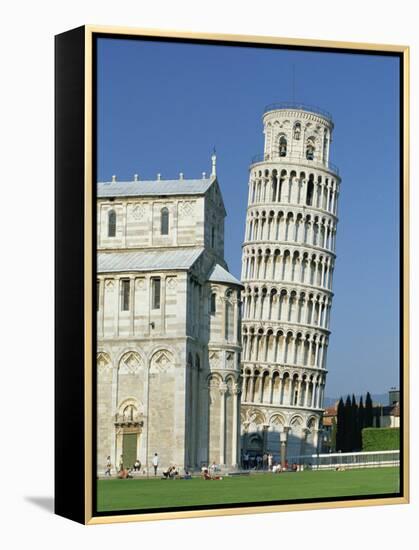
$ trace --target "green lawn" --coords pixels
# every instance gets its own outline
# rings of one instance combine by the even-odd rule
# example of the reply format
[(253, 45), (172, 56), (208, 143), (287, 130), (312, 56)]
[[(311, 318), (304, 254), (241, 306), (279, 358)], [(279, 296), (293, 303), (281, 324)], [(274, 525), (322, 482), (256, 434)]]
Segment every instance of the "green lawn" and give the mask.
[(198, 478), (190, 480), (163, 480), (159, 479), (97, 480), (98, 512), (152, 508), (160, 508), (201, 505), (210, 505), (249, 502), (307, 499), (391, 493), (397, 493), (399, 489), (399, 468), (386, 467), (384, 468), (338, 471), (311, 471), (277, 474), (257, 474), (240, 477), (225, 477), (219, 481), (206, 481)]

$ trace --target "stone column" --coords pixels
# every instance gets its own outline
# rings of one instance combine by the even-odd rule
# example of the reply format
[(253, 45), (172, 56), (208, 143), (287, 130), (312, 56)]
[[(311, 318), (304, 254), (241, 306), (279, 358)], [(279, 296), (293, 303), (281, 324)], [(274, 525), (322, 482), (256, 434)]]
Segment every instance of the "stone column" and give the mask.
[(308, 402), (309, 386), (309, 382), (306, 378), (305, 385), (305, 392), (304, 401), (303, 405), (305, 409), (306, 408), (308, 407)]
[(315, 367), (319, 366), (317, 364), (319, 352), (319, 343), (317, 339), (314, 344), (314, 350), (315, 348), (314, 357), (314, 365)]
[[(115, 451), (116, 449), (114, 464), (116, 473), (117, 472), (119, 471), (120, 458), (123, 453), (123, 430), (120, 426), (116, 430), (116, 440)], [(124, 462), (125, 460), (125, 457), (123, 457)], [(125, 463), (124, 463), (124, 467), (125, 467)]]
[(321, 450), (320, 447), (319, 443), (319, 438), (321, 431), (320, 429), (316, 428), (317, 429), (313, 429), (313, 445), (316, 450), (316, 453), (319, 454)]
[(247, 442), (248, 444), (247, 438), (248, 434), (249, 422), (243, 422), (243, 442), (242, 449), (244, 454), (247, 450)]
[(312, 203), (314, 207), (317, 207), (318, 193), (318, 189), (319, 185), (318, 182), (313, 181), (313, 196)]
[(301, 394), (302, 380), (300, 379), (298, 380), (297, 393), (297, 400), (296, 405), (298, 406), (300, 402), (301, 398)]
[(220, 405), (221, 409), (220, 414), (220, 465), (225, 465), (225, 436), (226, 418), (225, 407), (226, 403), (225, 402), (227, 390), (226, 384), (221, 384), (219, 389), (220, 395)]
[(282, 404), (282, 400), (283, 382), (283, 377), (281, 374), (279, 377), (279, 382), (278, 393), (279, 395), (278, 404)]
[(264, 424), (263, 427), (262, 438), (263, 436), (262, 445), (262, 454), (263, 454), (268, 451), (267, 440), (268, 440), (268, 436), (269, 424)]
[(119, 320), (120, 298), (120, 279), (115, 277), (114, 281), (115, 285), (114, 306), (114, 337), (118, 337), (119, 333)]
[(268, 403), (271, 404), (273, 403), (273, 376), (271, 373), (269, 380), (269, 398)]
[(238, 312), (239, 303), (238, 299), (234, 299), (233, 302), (233, 337), (235, 344), (238, 340), (238, 330), (239, 310)]
[(262, 403), (262, 399), (263, 381), (263, 373), (260, 373), (258, 376), (259, 381), (259, 385), (258, 394), (256, 398), (255, 396), (255, 401), (259, 402), (257, 403)]
[(330, 211), (329, 210), (330, 193), (330, 185), (328, 185), (327, 188), (326, 206), (326, 210)]
[(239, 399), (240, 389), (236, 383), (233, 387), (233, 412), (232, 447), (232, 467), (237, 469), (238, 463), (238, 456), (239, 444), (238, 440), (239, 436), (239, 405), (240, 407)]
[(130, 321), (130, 328), (129, 332), (130, 336), (134, 336), (134, 323), (135, 301), (135, 277), (131, 275), (130, 280), (130, 292), (129, 299)]
[(105, 292), (105, 287), (106, 279), (104, 278), (100, 278), (99, 281), (100, 281), (99, 288), (99, 294), (98, 298), (99, 302), (98, 328), (98, 331), (99, 335), (103, 336), (104, 334), (104, 320)]
[(122, 226), (123, 233), (122, 238), (123, 244), (123, 248), (126, 248), (126, 244), (127, 224), (128, 226), (127, 217), (127, 203), (125, 202), (123, 206), (123, 214), (122, 218), (123, 228)]
[(315, 408), (316, 399), (317, 389), (317, 385), (318, 385), (316, 381), (313, 381), (312, 395), (311, 404), (311, 408)]
[(323, 357), (324, 347), (324, 342), (322, 342), (320, 349), (319, 347), (318, 360), (318, 367), (321, 368), (322, 368)]
[(300, 453), (301, 456), (304, 456), (305, 452), (306, 444), (308, 435), (310, 432), (311, 431), (307, 428), (302, 429), (303, 437), (301, 438)]
[[(254, 378), (255, 378), (253, 374), (252, 374), (247, 378), (250, 379), (250, 386), (247, 397), (247, 401), (249, 402), (253, 402), (254, 400)], [(249, 384), (248, 385), (249, 387)]]
[(288, 432), (289, 428), (285, 427), (284, 428), (282, 432), (280, 432), (280, 457), (281, 467), (284, 468), (285, 466), (287, 451), (287, 446)]
[(317, 390), (316, 401), (316, 408), (320, 408), (320, 401), (321, 391), (322, 385), (320, 381), (318, 384)]

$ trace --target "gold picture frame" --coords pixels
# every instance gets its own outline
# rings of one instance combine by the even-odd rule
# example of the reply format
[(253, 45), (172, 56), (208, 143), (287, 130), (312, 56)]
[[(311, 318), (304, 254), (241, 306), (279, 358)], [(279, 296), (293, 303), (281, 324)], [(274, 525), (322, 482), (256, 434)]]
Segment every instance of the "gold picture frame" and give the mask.
[[(85, 524), (96, 524), (274, 512), (409, 503), (409, 495), (409, 115), (409, 47), (405, 46), (272, 37), (198, 33), (105, 26), (88, 25), (56, 36), (56, 249), (57, 253), (56, 268), (57, 294), (56, 319), (56, 427), (56, 463), (61, 463), (65, 475), (56, 470), (56, 513)], [(402, 178), (401, 184), (403, 218), (401, 222), (403, 275), (402, 285), (403, 319), (403, 339), (400, 343), (403, 353), (401, 386), (402, 396), (403, 483), (398, 497), (347, 499), (332, 501), (254, 506), (141, 513), (95, 514), (93, 503), (94, 465), (94, 415), (93, 358), (95, 354), (94, 321), (94, 234), (93, 224), (94, 190), (93, 150), (95, 146), (94, 123), (94, 40), (99, 36), (198, 41), (212, 43), (257, 45), (310, 48), (326, 52), (389, 52), (400, 56), (403, 79), (401, 83), (402, 133)], [(73, 335), (74, 356), (64, 351), (69, 331), (76, 331)], [(65, 256), (65, 247), (70, 242), (71, 258)], [(72, 205), (75, 209), (71, 217), (68, 212)], [(63, 437), (63, 426), (67, 428), (67, 436)], [(72, 190), (67, 189), (71, 179)], [(74, 409), (79, 409), (74, 418)]]

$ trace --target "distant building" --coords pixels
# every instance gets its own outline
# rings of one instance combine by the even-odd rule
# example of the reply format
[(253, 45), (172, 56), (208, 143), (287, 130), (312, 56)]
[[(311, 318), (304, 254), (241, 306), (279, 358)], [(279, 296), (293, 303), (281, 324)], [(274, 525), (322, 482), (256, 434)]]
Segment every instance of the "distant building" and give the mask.
[(388, 404), (386, 405), (379, 403), (373, 403), (373, 427), (390, 428), (400, 428), (400, 391), (393, 388), (389, 391), (389, 397)]
[(332, 406), (326, 407), (324, 410), (322, 422), (322, 439), (321, 452), (333, 452), (335, 451), (334, 447), (335, 443), (333, 440), (334, 435), (332, 430), (336, 429), (337, 423), (337, 409), (338, 401)]

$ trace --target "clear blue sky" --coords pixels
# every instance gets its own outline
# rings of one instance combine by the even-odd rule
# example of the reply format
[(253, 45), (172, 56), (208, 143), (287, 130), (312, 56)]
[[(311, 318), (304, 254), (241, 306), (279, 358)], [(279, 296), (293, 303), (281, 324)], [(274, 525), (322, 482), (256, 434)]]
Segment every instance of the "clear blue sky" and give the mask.
[(335, 127), (330, 159), (339, 167), (342, 179), (337, 240), (337, 259), (334, 280), (334, 302), (332, 311), (326, 395), (333, 397), (348, 393), (382, 393), (399, 384), (398, 292), (399, 282), (399, 170), (398, 147), (399, 140), (398, 89), (399, 60), (392, 57), (308, 52), (111, 39), (107, 38), (98, 42), (98, 178), (108, 181), (114, 173), (121, 180), (130, 180), (136, 172), (143, 179), (154, 179), (159, 171), (163, 178), (176, 178), (181, 171), (189, 178), (201, 177), (203, 171), (210, 172), (210, 157), (213, 146), (217, 151), (217, 173), (227, 210), (225, 255), (232, 273), (240, 278), (241, 252), (247, 202), (248, 167), (252, 156), (264, 150), (261, 117), (265, 104), (293, 99), (292, 73), (295, 66), (295, 100), (320, 107), (332, 113)]

